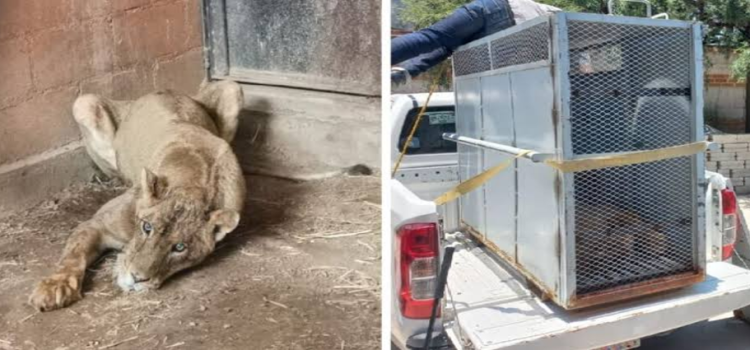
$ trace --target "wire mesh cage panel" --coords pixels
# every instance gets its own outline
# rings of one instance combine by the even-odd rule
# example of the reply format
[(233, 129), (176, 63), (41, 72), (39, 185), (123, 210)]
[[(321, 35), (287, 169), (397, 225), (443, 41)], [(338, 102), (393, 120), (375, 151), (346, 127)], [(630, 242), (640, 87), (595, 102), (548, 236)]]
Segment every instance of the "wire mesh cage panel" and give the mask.
[(490, 43), (484, 43), (457, 51), (453, 57), (455, 76), (462, 76), (517, 65), (549, 60), (549, 29), (549, 22), (545, 21), (534, 25), (525, 30), (517, 32), (495, 40)]
[(571, 114), (573, 153), (580, 154), (619, 152), (661, 148), (688, 143), (692, 140), (691, 129), (690, 97), (691, 89), (691, 57), (689, 53), (692, 46), (691, 28), (668, 28), (580, 21), (569, 21), (568, 32), (570, 49), (567, 54), (570, 64)]
[(486, 71), (491, 69), (490, 53), (489, 53), (487, 44), (483, 44), (475, 47), (457, 52), (453, 57), (455, 69), (457, 75), (466, 75)]
[[(616, 155), (625, 152), (655, 150), (702, 141), (702, 53), (700, 45), (700, 25), (696, 23), (600, 15), (560, 13), (527, 22), (460, 48), (453, 57), (459, 118), (479, 119), (470, 130), (458, 123), (457, 133), (486, 140), (498, 139), (496, 135), (508, 135), (507, 126), (513, 124), (513, 136), (506, 145), (540, 152), (562, 162), (586, 157)], [(699, 153), (657, 161), (567, 173), (521, 157), (513, 166), (515, 198), (490, 196), (511, 183), (491, 180), (479, 190), (485, 201), (462, 205), (461, 212), (469, 229), (561, 306), (571, 309), (595, 305), (688, 285), (703, 280), (705, 261), (703, 197), (703, 155)], [(464, 165), (463, 180), (495, 165), (490, 162), (478, 163), (475, 149), (460, 146), (459, 153)], [(499, 231), (491, 217), (514, 217), (514, 239), (496, 240), (489, 232)], [(499, 201), (512, 201), (514, 205), (495, 205)], [(481, 87), (481, 92), (469, 91), (468, 87)], [(473, 115), (462, 115), (461, 111), (472, 111)], [(491, 81), (504, 81), (503, 87)]]
[[(693, 142), (691, 103), (691, 66), (692, 32), (690, 28), (659, 27), (582, 21), (569, 21), (568, 25), (571, 98), (571, 136), (574, 155), (658, 149)], [(580, 295), (689, 271), (695, 267), (693, 259), (693, 207), (692, 168), (689, 156), (659, 162), (575, 173), (573, 186), (575, 190), (576, 292)]]
[(581, 295), (690, 271), (694, 268), (692, 186), (690, 158), (677, 158), (658, 162), (580, 172), (574, 174), (575, 199), (576, 285), (576, 294)]
[(493, 69), (548, 60), (549, 58), (549, 22), (542, 22), (522, 31), (495, 40), (491, 42), (492, 65)]

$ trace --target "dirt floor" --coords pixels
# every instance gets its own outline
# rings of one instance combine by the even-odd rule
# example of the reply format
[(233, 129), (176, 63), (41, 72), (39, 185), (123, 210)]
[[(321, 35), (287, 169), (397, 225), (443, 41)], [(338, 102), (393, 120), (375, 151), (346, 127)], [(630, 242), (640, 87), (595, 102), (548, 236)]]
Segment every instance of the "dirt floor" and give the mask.
[(105, 184), (90, 184), (73, 187), (30, 210), (7, 217), (0, 222), (0, 349), (238, 349), (380, 349), (380, 183), (378, 177), (345, 177), (307, 183), (296, 183), (264, 177), (249, 176), (248, 180), (248, 201), (241, 226), (220, 244), (211, 258), (198, 267), (173, 277), (157, 291), (124, 294), (112, 283), (114, 257), (111, 253), (90, 269), (84, 289), (84, 299), (66, 309), (40, 314), (24, 303), (34, 284), (52, 271), (71, 229), (88, 218), (106, 201), (121, 192), (123, 188)]

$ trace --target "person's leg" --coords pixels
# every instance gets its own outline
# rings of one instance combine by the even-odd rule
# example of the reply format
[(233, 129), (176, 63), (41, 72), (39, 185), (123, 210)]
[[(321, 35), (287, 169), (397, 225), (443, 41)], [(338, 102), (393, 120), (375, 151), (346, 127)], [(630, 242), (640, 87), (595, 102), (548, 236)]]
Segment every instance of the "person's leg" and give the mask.
[(468, 39), (472, 37), (484, 27), (483, 12), (484, 8), (479, 2), (483, 0), (477, 0), (469, 4), (460, 7), (450, 15), (444, 19), (431, 26), (415, 32), (395, 38), (392, 42), (391, 59), (394, 65), (423, 54), (429, 53), (440, 48), (445, 48), (452, 52), (457, 47), (468, 42)]
[(495, 33), (515, 25), (514, 16), (510, 7), (508, 0), (481, 0), (483, 6), (485, 22), (484, 26), (471, 40), (475, 40)]

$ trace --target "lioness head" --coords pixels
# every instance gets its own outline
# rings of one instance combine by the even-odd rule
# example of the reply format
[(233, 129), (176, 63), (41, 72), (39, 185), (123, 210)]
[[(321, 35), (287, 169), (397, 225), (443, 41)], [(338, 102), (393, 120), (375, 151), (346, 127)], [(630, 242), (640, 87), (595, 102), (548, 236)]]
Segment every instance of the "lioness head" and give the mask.
[(141, 183), (137, 189), (135, 215), (135, 231), (133, 237), (118, 258), (115, 271), (117, 283), (124, 291), (156, 289), (168, 278), (177, 272), (193, 266), (204, 260), (214, 249), (215, 243), (223, 239), (226, 234), (235, 229), (239, 221), (239, 214), (235, 210), (210, 208), (206, 192), (196, 187), (170, 188), (166, 182), (148, 170), (143, 169)]

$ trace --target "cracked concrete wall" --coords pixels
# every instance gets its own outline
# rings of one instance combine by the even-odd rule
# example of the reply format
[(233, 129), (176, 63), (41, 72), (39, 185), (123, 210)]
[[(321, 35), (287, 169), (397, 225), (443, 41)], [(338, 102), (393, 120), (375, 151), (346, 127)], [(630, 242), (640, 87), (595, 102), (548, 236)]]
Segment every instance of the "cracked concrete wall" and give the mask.
[(37, 202), (45, 196), (70, 184), (90, 177), (92, 169), (81, 147), (79, 133), (71, 114), (72, 103), (79, 94), (96, 93), (116, 99), (131, 99), (160, 88), (168, 88), (193, 93), (204, 76), (200, 8), (200, 0), (1, 0), (0, 9), (0, 212)]

